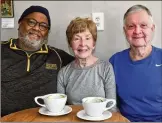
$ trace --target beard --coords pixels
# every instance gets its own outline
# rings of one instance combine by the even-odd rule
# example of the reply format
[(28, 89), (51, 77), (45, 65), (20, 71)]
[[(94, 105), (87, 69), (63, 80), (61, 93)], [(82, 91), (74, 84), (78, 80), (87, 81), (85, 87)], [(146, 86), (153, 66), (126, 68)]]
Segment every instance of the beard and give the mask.
[(33, 39), (32, 41), (29, 37), (29, 32), (23, 35), (20, 31), (19, 33), (20, 45), (21, 48), (29, 51), (35, 51), (39, 50), (42, 46), (42, 45), (46, 43), (46, 41), (47, 37), (43, 38), (40, 38), (39, 40)]

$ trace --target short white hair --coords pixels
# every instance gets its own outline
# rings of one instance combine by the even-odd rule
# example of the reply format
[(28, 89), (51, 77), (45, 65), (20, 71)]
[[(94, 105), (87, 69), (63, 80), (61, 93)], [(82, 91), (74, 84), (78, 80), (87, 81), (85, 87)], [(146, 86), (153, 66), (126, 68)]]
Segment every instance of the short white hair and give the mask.
[(152, 24), (153, 22), (153, 18), (150, 10), (146, 7), (142, 5), (135, 5), (131, 7), (126, 11), (126, 13), (124, 15), (123, 21), (125, 26), (126, 17), (131, 13), (142, 10), (146, 11), (147, 13), (150, 17)]

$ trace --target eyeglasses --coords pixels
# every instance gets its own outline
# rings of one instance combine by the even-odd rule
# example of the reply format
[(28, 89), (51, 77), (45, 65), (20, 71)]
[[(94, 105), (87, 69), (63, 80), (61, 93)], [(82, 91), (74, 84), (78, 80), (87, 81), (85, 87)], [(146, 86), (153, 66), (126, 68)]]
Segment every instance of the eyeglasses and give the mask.
[(23, 19), (27, 20), (27, 24), (31, 27), (35, 27), (37, 24), (38, 23), (39, 24), (39, 28), (41, 31), (45, 31), (49, 29), (49, 27), (47, 23), (43, 22), (38, 22), (34, 19), (30, 18), (25, 18)]

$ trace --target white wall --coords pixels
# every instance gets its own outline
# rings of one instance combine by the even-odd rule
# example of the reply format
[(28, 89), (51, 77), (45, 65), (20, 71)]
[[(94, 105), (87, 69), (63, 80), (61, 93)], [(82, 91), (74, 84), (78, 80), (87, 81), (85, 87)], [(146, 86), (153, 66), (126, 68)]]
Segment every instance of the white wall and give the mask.
[(108, 59), (111, 55), (118, 51), (122, 50), (128, 47), (128, 45), (123, 34), (123, 16), (127, 9), (133, 5), (137, 4), (141, 4), (147, 6), (151, 11), (153, 15), (154, 21), (156, 25), (156, 31), (154, 39), (152, 42), (153, 45), (162, 48), (161, 31), (162, 30), (161, 23), (161, 5), (162, 1), (14, 1), (15, 28), (13, 29), (1, 29), (1, 40), (7, 40), (12, 37), (17, 38), (17, 30), (18, 26), (17, 22), (23, 11), (31, 5), (41, 5), (47, 8), (48, 8), (49, 12), (50, 12), (52, 25), (48, 43), (51, 45), (64, 50), (70, 53), (69, 50), (66, 39), (65, 31), (70, 21), (74, 18), (78, 16), (84, 17), (91, 16), (92, 11), (93, 12), (104, 12), (105, 18), (105, 30), (103, 31), (99, 31), (98, 34), (98, 38), (97, 43), (96, 50), (95, 54), (100, 58), (104, 59)]

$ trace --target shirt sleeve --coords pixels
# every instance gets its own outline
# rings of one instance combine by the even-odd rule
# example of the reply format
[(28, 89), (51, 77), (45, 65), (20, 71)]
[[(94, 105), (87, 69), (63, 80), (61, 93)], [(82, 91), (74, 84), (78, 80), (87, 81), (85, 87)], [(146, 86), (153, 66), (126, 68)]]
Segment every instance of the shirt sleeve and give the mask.
[[(111, 64), (112, 63), (108, 63), (107, 65), (106, 63), (105, 72), (105, 92), (106, 98), (111, 99), (115, 99), (116, 100), (116, 104), (117, 103), (116, 96), (116, 88), (115, 77), (113, 68)], [(116, 105), (110, 110), (114, 112), (117, 111), (118, 111), (117, 104)]]

